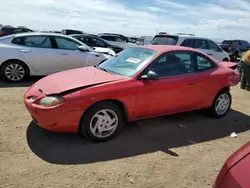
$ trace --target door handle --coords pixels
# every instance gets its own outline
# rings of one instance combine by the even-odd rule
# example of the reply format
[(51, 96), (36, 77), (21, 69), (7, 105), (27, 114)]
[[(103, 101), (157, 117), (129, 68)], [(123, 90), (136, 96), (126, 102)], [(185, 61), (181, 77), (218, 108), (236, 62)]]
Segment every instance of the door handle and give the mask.
[(207, 55), (213, 56), (213, 54), (209, 54)]
[(29, 53), (30, 51), (31, 50), (26, 50), (22, 49), (24, 50), (20, 50), (20, 52), (25, 53)]
[(195, 82), (193, 81), (188, 83), (190, 84), (188, 85), (195, 85)]
[(68, 53), (64, 52), (60, 52), (60, 55), (68, 55)]

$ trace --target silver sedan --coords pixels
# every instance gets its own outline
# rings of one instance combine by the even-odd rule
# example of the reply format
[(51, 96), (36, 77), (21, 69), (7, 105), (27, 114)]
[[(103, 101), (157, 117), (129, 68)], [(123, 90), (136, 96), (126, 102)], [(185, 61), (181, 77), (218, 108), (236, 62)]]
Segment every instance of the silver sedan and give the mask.
[(101, 53), (96, 52), (92, 48), (77, 40), (71, 37), (59, 34), (47, 33), (26, 33), (24, 34), (17, 34), (1, 38), (0, 39), (0, 67), (1, 73), (4, 77), (6, 79), (13, 82), (18, 82), (22, 80), (28, 76), (34, 76), (47, 75), (61, 71), (70, 69), (83, 67), (96, 65), (105, 60), (107, 56)]

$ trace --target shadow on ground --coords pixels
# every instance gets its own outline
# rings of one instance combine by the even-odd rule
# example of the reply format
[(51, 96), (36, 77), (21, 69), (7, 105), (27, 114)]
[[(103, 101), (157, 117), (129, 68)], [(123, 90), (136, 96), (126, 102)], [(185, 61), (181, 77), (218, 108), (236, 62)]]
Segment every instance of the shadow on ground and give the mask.
[(227, 116), (221, 119), (214, 119), (206, 116), (198, 112), (194, 112), (144, 120), (126, 125), (123, 131), (113, 140), (103, 143), (97, 144), (91, 143), (76, 134), (66, 134), (49, 132), (40, 128), (31, 122), (27, 130), (27, 142), (32, 151), (40, 158), (50, 163), (61, 164), (83, 164), (117, 159), (155, 152), (158, 151), (162, 151), (176, 157), (179, 155), (171, 151), (171, 148), (174, 148), (217, 139), (229, 136), (233, 132), (240, 133), (250, 129), (250, 118), (249, 116), (237, 111), (231, 110)]
[(32, 84), (36, 82), (40, 79), (44, 77), (38, 76), (34, 76), (32, 77), (31, 77), (24, 81), (16, 83), (9, 82), (2, 79), (0, 79), (0, 88), (6, 88), (21, 87), (28, 87), (32, 85)]

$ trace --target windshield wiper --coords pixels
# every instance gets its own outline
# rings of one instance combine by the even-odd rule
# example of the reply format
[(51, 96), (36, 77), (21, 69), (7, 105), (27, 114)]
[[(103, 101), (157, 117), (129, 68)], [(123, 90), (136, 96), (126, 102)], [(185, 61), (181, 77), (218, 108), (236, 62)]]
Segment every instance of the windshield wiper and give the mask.
[(98, 66), (93, 66), (96, 68), (100, 70), (102, 70), (109, 73), (114, 74), (115, 74), (115, 73), (107, 69), (103, 68), (102, 68), (97, 65)]

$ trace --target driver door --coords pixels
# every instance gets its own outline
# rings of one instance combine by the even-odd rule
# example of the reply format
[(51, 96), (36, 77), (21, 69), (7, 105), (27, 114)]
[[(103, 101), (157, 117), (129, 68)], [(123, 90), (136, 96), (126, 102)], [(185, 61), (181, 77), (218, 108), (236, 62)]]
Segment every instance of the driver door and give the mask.
[(154, 62), (148, 67), (146, 72), (151, 71), (155, 72), (160, 77), (159, 80), (152, 81), (150, 80), (139, 80), (138, 82), (139, 92), (137, 98), (137, 107), (136, 114), (137, 118), (141, 118), (157, 116), (167, 114), (174, 113), (187, 110), (190, 110), (195, 107), (196, 99), (195, 100), (196, 85), (194, 84), (195, 80), (194, 69), (194, 62), (191, 53), (187, 52), (171, 52), (163, 55)]

